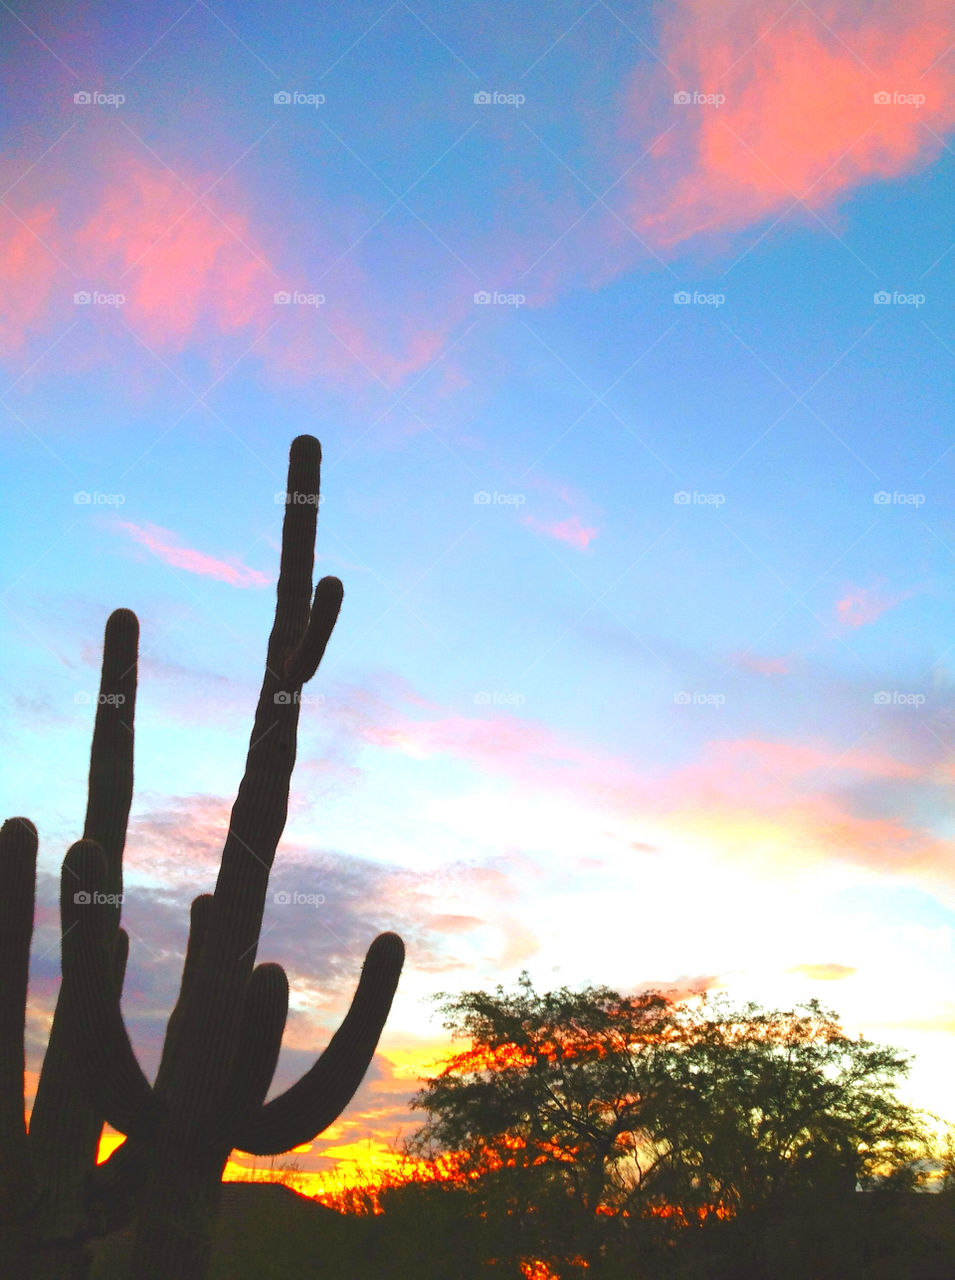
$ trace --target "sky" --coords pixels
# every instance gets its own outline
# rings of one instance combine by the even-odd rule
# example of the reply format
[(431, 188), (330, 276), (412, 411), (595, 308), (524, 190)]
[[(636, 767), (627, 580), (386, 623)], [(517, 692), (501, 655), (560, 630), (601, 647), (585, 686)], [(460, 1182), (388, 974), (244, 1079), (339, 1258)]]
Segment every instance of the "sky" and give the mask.
[(294, 994), (276, 1088), (301, 1075), (339, 1024), (371, 938), (387, 927), (404, 935), (409, 958), (379, 1052), (350, 1110), (295, 1159), (309, 1175), (377, 1161), (421, 1120), (407, 1102), (450, 1045), (431, 996), (513, 983), (525, 968), (540, 989), (600, 982), (621, 990), (722, 991), (779, 1006), (818, 996), (853, 1030), (917, 1055), (905, 1096), (955, 1121), (955, 514), (952, 503), (954, 37), (949, 6), (931, 0), (807, 5), (800, 0), (437, 4), (80, 4), (12, 2), (0, 8), (6, 96), (0, 109), (0, 402), (7, 484), (4, 508), (4, 812), (35, 820), (41, 839), (29, 1026), (28, 1104), (58, 985), (57, 873), (65, 850), (81, 833), (103, 623), (113, 607), (134, 608), (142, 626), (136, 772), (122, 916), (132, 940), (123, 1011), (145, 1069), (154, 1071), (179, 976), (191, 897), (212, 887), (248, 740), (274, 601), (288, 443), (308, 431), (324, 446), (316, 570), (343, 578), (345, 604), (318, 676), (306, 689), (288, 824), (276, 861), (258, 958), (286, 965)]

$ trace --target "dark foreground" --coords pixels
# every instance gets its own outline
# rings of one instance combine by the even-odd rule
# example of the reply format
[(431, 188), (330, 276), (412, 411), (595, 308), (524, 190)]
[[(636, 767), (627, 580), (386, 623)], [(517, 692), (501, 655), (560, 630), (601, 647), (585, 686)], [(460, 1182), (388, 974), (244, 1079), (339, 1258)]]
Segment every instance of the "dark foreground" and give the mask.
[[(522, 1280), (516, 1262), (492, 1262), (494, 1242), (488, 1223), (462, 1219), (447, 1196), (434, 1196), (377, 1216), (343, 1215), (278, 1184), (225, 1184), (210, 1280), (369, 1280)], [(608, 1259), (601, 1280), (791, 1280), (955, 1280), (955, 1196), (896, 1193), (889, 1195), (855, 1195), (842, 1204), (829, 1204), (828, 1214), (795, 1209), (741, 1238), (733, 1224), (715, 1224), (711, 1231), (686, 1232), (678, 1249), (647, 1246), (640, 1257)], [(130, 1236), (127, 1231), (100, 1244), (91, 1280), (125, 1280)], [(596, 1273), (572, 1265), (555, 1267), (560, 1280), (581, 1280)]]

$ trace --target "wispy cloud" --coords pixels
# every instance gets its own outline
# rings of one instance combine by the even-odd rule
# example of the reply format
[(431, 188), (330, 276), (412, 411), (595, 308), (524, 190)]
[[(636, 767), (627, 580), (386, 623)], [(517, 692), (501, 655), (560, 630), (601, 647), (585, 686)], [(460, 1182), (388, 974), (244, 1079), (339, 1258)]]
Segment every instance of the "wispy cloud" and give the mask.
[(198, 550), (182, 546), (176, 534), (159, 526), (120, 521), (117, 525), (134, 540), (144, 546), (162, 561), (172, 567), (202, 576), (210, 577), (240, 588), (267, 586), (271, 580), (269, 576), (245, 565), (236, 559), (222, 560)]
[(855, 629), (872, 624), (885, 613), (907, 598), (912, 593), (887, 594), (878, 588), (851, 587), (836, 603), (835, 610), (838, 621), (845, 626)]
[(592, 526), (585, 526), (576, 514), (560, 521), (548, 522), (539, 520), (531, 515), (522, 518), (522, 523), (530, 529), (580, 550), (586, 550), (591, 542), (597, 537), (598, 529)]

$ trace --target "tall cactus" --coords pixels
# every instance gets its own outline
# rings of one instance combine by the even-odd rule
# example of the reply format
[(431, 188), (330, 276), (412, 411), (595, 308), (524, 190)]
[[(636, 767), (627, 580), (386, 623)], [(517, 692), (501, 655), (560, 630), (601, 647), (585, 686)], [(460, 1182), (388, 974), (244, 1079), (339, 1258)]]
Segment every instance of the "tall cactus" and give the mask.
[[(349, 1102), (369, 1065), (392, 1001), (403, 961), (403, 944), (395, 934), (381, 934), (370, 947), (349, 1012), (317, 1063), (285, 1093), (265, 1103), (280, 1047), (288, 1005), (288, 982), (278, 965), (254, 965), (269, 874), (287, 814), (289, 784), (295, 757), (300, 690), (317, 669), (341, 606), (342, 590), (337, 578), (324, 578), (311, 590), (320, 461), (319, 442), (304, 435), (292, 443), (275, 619), (242, 782), (233, 808), (215, 892), (195, 899), (178, 1002), (170, 1018), (158, 1074), (151, 1086), (138, 1065), (122, 1020), (119, 997), (125, 943), (113, 901), (121, 875), (121, 856), (131, 791), (132, 721), (115, 775), (104, 762), (117, 745), (99, 701), (86, 830), (64, 859), (61, 890), (63, 984), (53, 1029), (97, 1135), (104, 1118), (128, 1138), (85, 1183), (86, 1230), (108, 1229), (136, 1213), (138, 1221), (131, 1268), (136, 1280), (199, 1280), (205, 1274), (222, 1173), (231, 1149), (273, 1155), (309, 1140), (329, 1125)], [(22, 1013), (32, 904), (35, 831), (21, 821), (0, 846), (7, 882), (18, 884), (17, 906), (0, 896), (0, 962), (4, 963), (0, 1016), (0, 1088), (6, 1093), (20, 1070), (20, 1103), (0, 1096), (0, 1188), (15, 1211), (1, 1220), (28, 1224), (57, 1169), (45, 1165), (35, 1187), (28, 1175), (37, 1119), (22, 1133)], [(59, 1113), (50, 1101), (51, 1131), (77, 1129), (82, 1109), (61, 1092)], [(104, 687), (111, 629), (135, 624), (134, 616), (121, 610), (110, 619), (104, 651)], [(28, 1232), (5, 1232), (13, 1249)]]
[[(94, 1112), (80, 1089), (69, 1033), (71, 986), (62, 983), (27, 1134), (24, 1123), (23, 1044), (29, 949), (33, 926), (37, 833), (30, 821), (15, 817), (0, 828), (0, 1024), (0, 1273), (32, 1280), (76, 1280), (86, 1274), (88, 1261), (85, 1245), (92, 1233), (87, 1212), (87, 1184), (94, 1166), (103, 1117)], [(122, 856), (132, 792), (132, 735), (135, 705), (138, 622), (129, 610), (117, 610), (106, 625), (100, 690), (93, 737), (84, 837), (98, 841), (107, 863), (105, 886), (110, 898), (108, 921), (111, 941), (110, 988), (119, 994), (129, 940), (118, 926), (122, 881)], [(106, 1196), (102, 1210), (120, 1221), (124, 1216), (107, 1207), (117, 1192)]]

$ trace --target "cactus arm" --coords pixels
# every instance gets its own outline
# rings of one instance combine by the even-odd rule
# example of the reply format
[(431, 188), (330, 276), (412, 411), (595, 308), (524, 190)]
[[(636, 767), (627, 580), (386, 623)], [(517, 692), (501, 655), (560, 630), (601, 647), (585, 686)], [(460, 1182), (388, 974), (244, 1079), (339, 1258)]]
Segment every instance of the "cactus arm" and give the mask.
[(117, 609), (108, 618), (105, 629), (99, 698), (96, 712), (91, 750), (87, 809), (83, 838), (97, 841), (105, 854), (107, 868), (104, 892), (115, 896), (107, 917), (114, 931), (119, 923), (123, 880), (122, 861), (133, 788), (134, 720), (137, 681), (138, 619), (129, 609)]
[(86, 1093), (98, 1115), (102, 1116), (119, 1132), (138, 1137), (148, 1136), (157, 1120), (158, 1106), (151, 1087), (136, 1059), (123, 1022), (115, 979), (114, 947), (110, 943), (109, 903), (102, 900), (108, 896), (102, 887), (107, 881), (107, 862), (99, 845), (89, 839), (74, 843), (65, 857), (61, 884), (62, 960), (64, 982), (70, 985), (72, 1003), (70, 1029), (75, 1049), (75, 1069), (80, 1073)]
[(284, 970), (278, 964), (266, 963), (255, 967), (248, 984), (238, 1047), (232, 1074), (232, 1080), (224, 1110), (224, 1137), (230, 1148), (236, 1125), (262, 1106), (275, 1072), (288, 1011), (289, 987)]
[(357, 989), (348, 1013), (326, 1049), (309, 1071), (285, 1092), (263, 1106), (240, 1128), (235, 1137), (235, 1148), (255, 1155), (279, 1154), (314, 1138), (338, 1117), (353, 1097), (372, 1059), (393, 999), (404, 958), (404, 945), (395, 933), (384, 933), (373, 941), (366, 957)]
[[(73, 1242), (83, 1227), (85, 1184), (95, 1160), (103, 1118), (88, 1103), (72, 1058), (75, 1011), (69, 981), (61, 985), (30, 1123), (31, 1153), (46, 1194), (40, 1211), (39, 1238), (48, 1242)], [(135, 704), (138, 621), (130, 611), (121, 608), (110, 615), (105, 628), (100, 685), (90, 759), (88, 803), (84, 831), (102, 843), (106, 859), (105, 891), (116, 896), (122, 892), (122, 857), (132, 791), (133, 743), (133, 719)], [(118, 945), (119, 896), (107, 909), (110, 947)]]
[(318, 668), (339, 613), (343, 597), (343, 586), (337, 577), (324, 577), (317, 584), (306, 630), (299, 644), (287, 659), (284, 666), (284, 676), (291, 686), (300, 686), (310, 680)]
[(296, 737), (299, 713), (298, 690), (284, 674), (289, 657), (301, 651), (305, 670), (318, 660), (341, 604), (341, 583), (328, 578), (318, 585), (312, 607), (312, 577), (317, 509), (320, 486), (321, 446), (312, 436), (295, 438), (290, 449), (287, 489), (290, 499), (286, 506), (274, 621), (268, 645), (265, 673), (255, 715), (245, 770), (234, 804), (216, 886), (207, 942), (210, 948), (209, 965), (221, 973), (228, 967), (243, 985), (254, 965), (270, 869), (287, 817), (289, 786), (296, 755)]
[(181, 1024), (184, 1001), (197, 972), (202, 948), (208, 928), (213, 900), (212, 894), (201, 894), (193, 900), (190, 912), (190, 926), (178, 998), (168, 1020), (160, 1064), (156, 1079), (156, 1092), (160, 1097), (169, 1071), (169, 1065), (174, 1056), (174, 1048)]
[(0, 1207), (0, 1217), (15, 1216), (32, 1206), (39, 1189), (29, 1150), (24, 1114), (24, 1037), (30, 943), (33, 934), (37, 840), (36, 828), (26, 818), (11, 818), (0, 829), (0, 875), (4, 884), (0, 896)]

